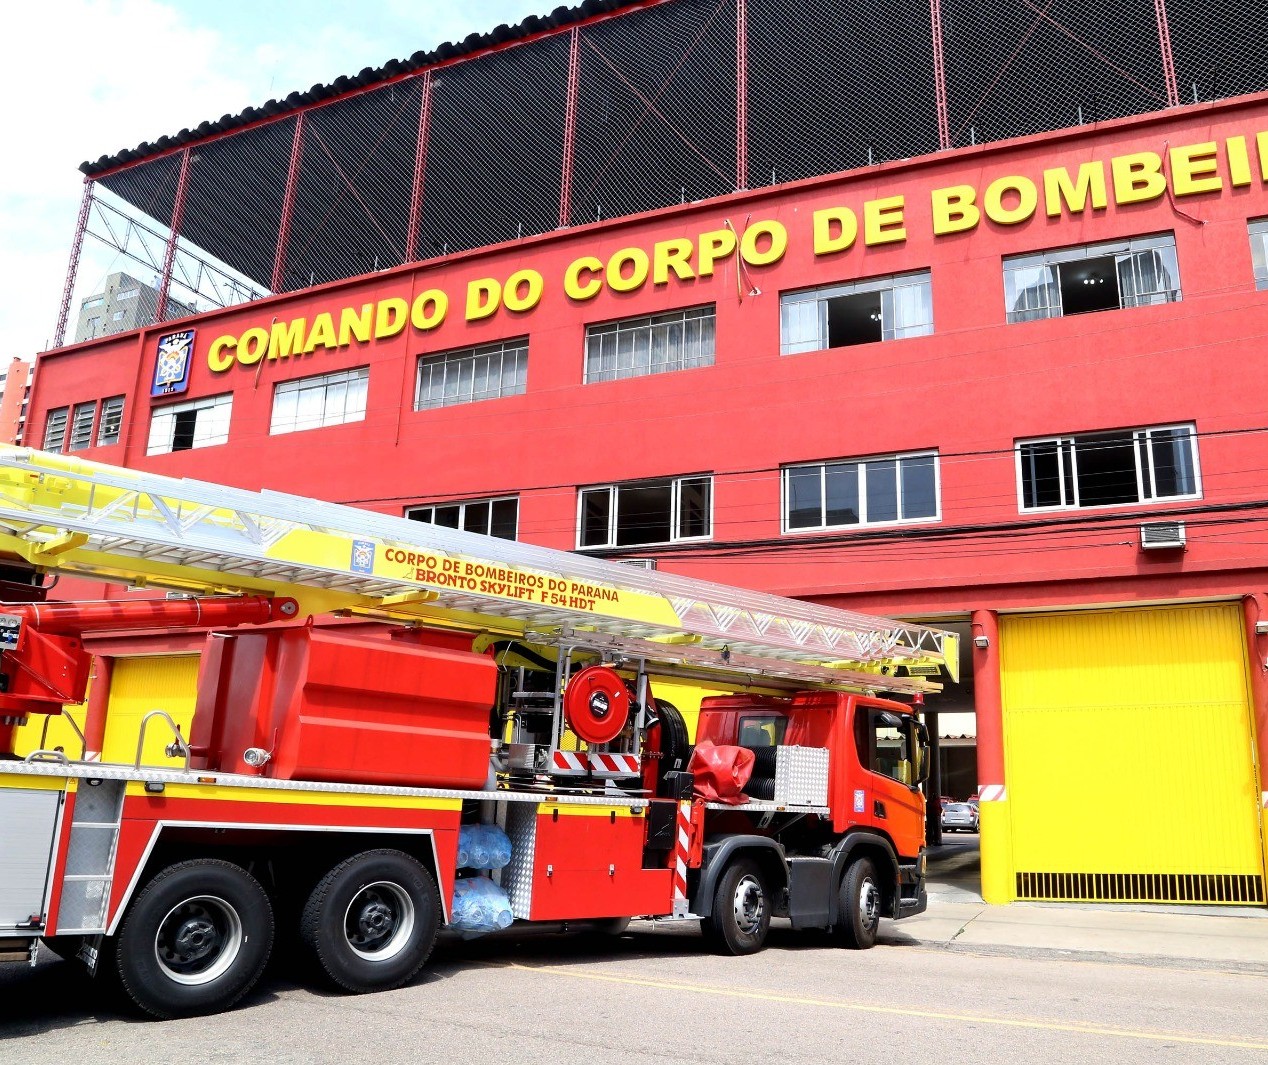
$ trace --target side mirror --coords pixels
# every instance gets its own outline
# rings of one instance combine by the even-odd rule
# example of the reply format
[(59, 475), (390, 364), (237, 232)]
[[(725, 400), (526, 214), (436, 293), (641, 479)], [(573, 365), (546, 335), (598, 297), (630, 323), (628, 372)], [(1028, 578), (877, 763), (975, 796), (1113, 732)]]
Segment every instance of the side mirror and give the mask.
[(931, 766), (928, 730), (924, 722), (914, 721), (916, 772), (916, 784), (923, 784), (929, 779)]

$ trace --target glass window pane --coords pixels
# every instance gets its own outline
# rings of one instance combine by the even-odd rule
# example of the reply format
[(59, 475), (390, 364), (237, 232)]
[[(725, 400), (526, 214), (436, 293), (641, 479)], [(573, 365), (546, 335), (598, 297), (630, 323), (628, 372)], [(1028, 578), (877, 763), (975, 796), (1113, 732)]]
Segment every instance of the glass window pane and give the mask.
[(902, 519), (909, 520), (935, 517), (937, 513), (937, 498), (935, 468), (935, 458), (931, 455), (905, 457), (901, 462), (902, 498)]
[(786, 498), (786, 521), (788, 529), (803, 529), (820, 527), (823, 521), (821, 492), (822, 466), (789, 468), (785, 472)]
[(490, 535), (512, 540), (517, 539), (518, 500), (513, 499), (501, 499), (493, 501), (491, 508), (491, 514)]
[(861, 521), (861, 510), (859, 496), (859, 465), (855, 463), (833, 464), (826, 467), (824, 479), (826, 500), (825, 515), (825, 524), (830, 527), (857, 524)]
[(616, 546), (629, 546), (653, 543), (666, 543), (672, 540), (672, 517), (673, 489), (670, 482), (651, 484), (617, 486)]
[(1188, 428), (1152, 430), (1150, 434), (1150, 448), (1152, 453), (1154, 493), (1157, 498), (1191, 495), (1196, 492), (1196, 480), (1192, 449), (1192, 436)]
[(1020, 456), (1023, 508), (1030, 509), (1061, 506), (1064, 502), (1062, 493), (1059, 445), (1057, 441), (1040, 441), (1020, 445)]
[(866, 520), (869, 524), (897, 520), (898, 510), (897, 464), (895, 460), (876, 460), (865, 463), (866, 501)]
[(579, 541), (581, 547), (609, 546), (609, 530), (611, 510), (611, 490), (607, 488), (586, 490), (581, 493), (581, 527)]
[(433, 523), (444, 528), (456, 529), (460, 528), (462, 508), (460, 504), (449, 504), (451, 505), (435, 506), (433, 516)]
[(1086, 507), (1136, 502), (1140, 500), (1137, 477), (1136, 450), (1132, 433), (1109, 433), (1075, 438), (1075, 458), (1079, 506)]
[(463, 518), (463, 529), (470, 532), (485, 534), (489, 532), (490, 510), (490, 503), (485, 501), (465, 503)]
[(710, 504), (711, 478), (691, 478), (682, 480), (679, 484), (679, 527), (677, 533), (678, 538), (694, 538), (710, 536), (711, 521)]
[(791, 354), (819, 350), (825, 346), (825, 339), (820, 333), (820, 304), (817, 299), (800, 295), (795, 298), (785, 297), (781, 302), (781, 354)]

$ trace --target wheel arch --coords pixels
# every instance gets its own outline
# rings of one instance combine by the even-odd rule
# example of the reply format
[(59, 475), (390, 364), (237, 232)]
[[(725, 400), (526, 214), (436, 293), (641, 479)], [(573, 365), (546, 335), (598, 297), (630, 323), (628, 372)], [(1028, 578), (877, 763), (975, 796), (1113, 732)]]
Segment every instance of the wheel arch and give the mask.
[[(861, 830), (847, 834), (833, 849), (832, 856), (834, 864), (833, 883), (840, 885), (846, 870), (853, 861), (863, 857), (871, 859), (881, 882), (883, 910), (885, 916), (897, 918), (900, 897), (898, 856), (890, 840), (883, 833), (867, 830)], [(840, 920), (838, 891), (832, 891), (830, 898), (830, 918), (834, 925)]]
[(712, 912), (712, 901), (718, 880), (727, 867), (738, 857), (754, 858), (765, 877), (772, 897), (776, 898), (788, 886), (788, 870), (783, 848), (775, 841), (768, 837), (756, 835), (737, 835), (705, 843), (702, 863), (691, 901), (691, 913), (701, 917), (709, 917)]

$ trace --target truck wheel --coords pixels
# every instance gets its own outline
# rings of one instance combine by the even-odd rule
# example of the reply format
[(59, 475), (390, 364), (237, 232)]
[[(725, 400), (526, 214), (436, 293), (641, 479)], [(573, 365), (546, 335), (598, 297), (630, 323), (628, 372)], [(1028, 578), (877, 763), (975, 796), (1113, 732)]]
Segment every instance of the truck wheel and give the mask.
[(870, 859), (860, 858), (850, 864), (842, 880), (839, 897), (840, 931), (846, 944), (856, 949), (869, 949), (875, 944), (879, 925), (881, 902), (881, 896), (874, 865)]
[(143, 1011), (161, 1019), (214, 1013), (228, 1008), (252, 988), (268, 961), (274, 934), (274, 918), (267, 895), (257, 880), (242, 868), (224, 861), (207, 859), (182, 862), (166, 868), (153, 878), (132, 902), (110, 952), (115, 970), (126, 996)]
[(398, 850), (378, 849), (360, 853), (340, 863), (323, 877), (309, 896), (300, 921), (301, 938), (331, 984), (346, 991), (361, 993), (397, 988), (417, 974), (433, 950), (441, 919), (440, 895), (434, 877), (416, 859)]
[(770, 896), (759, 868), (751, 859), (741, 859), (730, 864), (720, 878), (714, 896), (711, 916), (702, 920), (702, 930), (706, 939), (718, 953), (737, 956), (758, 953), (765, 945), (771, 918)]

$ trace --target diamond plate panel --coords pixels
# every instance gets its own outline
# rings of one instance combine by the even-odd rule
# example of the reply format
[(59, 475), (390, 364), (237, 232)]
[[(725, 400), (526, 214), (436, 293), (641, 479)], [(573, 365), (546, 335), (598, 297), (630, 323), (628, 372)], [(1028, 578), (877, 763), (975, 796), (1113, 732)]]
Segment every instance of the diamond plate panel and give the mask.
[(115, 825), (82, 825), (76, 824), (72, 828), (66, 864), (67, 875), (95, 875), (104, 876), (110, 872), (113, 853), (117, 833)]
[(90, 880), (64, 880), (58, 916), (58, 933), (104, 931), (104, 916), (107, 897), (108, 879)]
[(775, 802), (801, 806), (827, 806), (829, 751), (825, 748), (813, 748), (793, 746), (779, 746), (776, 757)]
[(512, 855), (510, 863), (502, 870), (501, 885), (508, 895), (513, 916), (517, 919), (528, 919), (530, 915), (535, 854), (536, 829), (538, 808), (536, 804), (521, 803), (512, 805), (507, 809), (505, 829), (512, 845)]
[(75, 823), (117, 823), (122, 795), (122, 786), (116, 781), (106, 781), (96, 785), (83, 784), (76, 790), (73, 817)]

